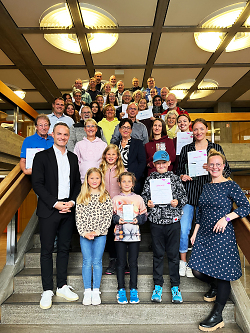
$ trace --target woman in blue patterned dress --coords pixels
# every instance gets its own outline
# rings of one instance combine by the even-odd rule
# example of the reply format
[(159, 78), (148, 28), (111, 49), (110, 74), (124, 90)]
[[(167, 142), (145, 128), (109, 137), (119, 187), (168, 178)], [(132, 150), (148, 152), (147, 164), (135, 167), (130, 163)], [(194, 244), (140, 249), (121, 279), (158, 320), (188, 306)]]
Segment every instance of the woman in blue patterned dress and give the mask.
[[(224, 326), (222, 315), (222, 311), (228, 299), (231, 289), (230, 282), (238, 279), (242, 276), (241, 265), (233, 226), (231, 221), (236, 218), (247, 216), (250, 212), (250, 206), (246, 197), (238, 185), (234, 182), (223, 177), (222, 172), (225, 166), (225, 156), (214, 149), (211, 149), (208, 157), (208, 169), (213, 181), (204, 185), (202, 193), (199, 200), (199, 209), (195, 229), (191, 239), (193, 246), (192, 254), (189, 261), (189, 265), (192, 269), (194, 276), (201, 280), (210, 284), (210, 289), (204, 296), (204, 300), (211, 302), (216, 299), (213, 309), (207, 318), (199, 324), (199, 329), (203, 331), (212, 331)], [(233, 202), (237, 204), (238, 208), (231, 213)]]

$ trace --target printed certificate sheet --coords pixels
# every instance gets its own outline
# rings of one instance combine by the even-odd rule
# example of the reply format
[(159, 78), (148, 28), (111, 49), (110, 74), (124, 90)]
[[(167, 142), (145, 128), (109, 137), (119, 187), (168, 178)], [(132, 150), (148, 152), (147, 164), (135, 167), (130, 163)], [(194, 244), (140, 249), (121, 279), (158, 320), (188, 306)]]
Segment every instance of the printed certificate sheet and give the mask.
[(177, 132), (177, 140), (176, 151), (176, 155), (180, 155), (180, 154), (182, 147), (192, 142), (193, 142), (193, 133), (191, 132)]
[(191, 177), (195, 177), (205, 175), (209, 174), (208, 173), (204, 168), (203, 170), (203, 164), (206, 163), (207, 163), (207, 151), (205, 150), (200, 150), (198, 151), (194, 151), (188, 152), (188, 164), (189, 176)]
[(160, 179), (151, 179), (150, 182), (151, 200), (152, 200), (154, 204), (170, 204), (170, 203), (173, 198), (172, 199), (172, 194), (170, 178), (164, 178)]
[(124, 118), (128, 118), (128, 115), (126, 111), (128, 106), (127, 104), (122, 104), (122, 113), (124, 113), (123, 119)]
[(152, 109), (146, 109), (148, 110), (140, 111), (139, 111), (136, 117), (137, 120), (150, 119), (148, 118), (153, 117)]
[(33, 162), (34, 157), (36, 153), (44, 150), (44, 148), (27, 148), (26, 151), (26, 169), (32, 168)]

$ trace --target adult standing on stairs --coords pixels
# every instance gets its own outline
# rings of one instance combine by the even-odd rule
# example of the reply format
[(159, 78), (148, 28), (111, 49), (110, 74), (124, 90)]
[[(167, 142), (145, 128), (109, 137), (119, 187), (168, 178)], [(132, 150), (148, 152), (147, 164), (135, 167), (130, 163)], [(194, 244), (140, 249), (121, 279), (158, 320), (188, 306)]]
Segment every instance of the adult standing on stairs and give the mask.
[(78, 299), (78, 295), (71, 291), (71, 287), (67, 285), (67, 270), (70, 244), (75, 222), (74, 215), (74, 209), (76, 198), (80, 192), (81, 184), (77, 156), (67, 150), (66, 147), (69, 137), (69, 128), (67, 124), (61, 122), (55, 125), (53, 131), (54, 145), (49, 149), (36, 154), (33, 163), (32, 182), (35, 193), (39, 196), (37, 210), (37, 215), (39, 219), (40, 229), (41, 251), (41, 269), (43, 289), (44, 291), (40, 303), (40, 308), (45, 309), (50, 308), (52, 304), (53, 288), (53, 261), (52, 256), (55, 237), (58, 236), (57, 255), (56, 265), (57, 273), (57, 288), (56, 295), (64, 298), (69, 301), (74, 301)]

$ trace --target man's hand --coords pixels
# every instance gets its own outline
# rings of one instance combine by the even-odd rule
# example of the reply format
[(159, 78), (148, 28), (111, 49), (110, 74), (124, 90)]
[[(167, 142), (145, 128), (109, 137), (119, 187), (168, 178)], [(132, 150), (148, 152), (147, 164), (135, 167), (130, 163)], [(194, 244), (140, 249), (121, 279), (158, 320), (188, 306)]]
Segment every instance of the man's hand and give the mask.
[(59, 200), (55, 206), (55, 208), (59, 210), (59, 213), (67, 213), (71, 212), (70, 208), (74, 206), (74, 203), (72, 201), (66, 202), (60, 202)]

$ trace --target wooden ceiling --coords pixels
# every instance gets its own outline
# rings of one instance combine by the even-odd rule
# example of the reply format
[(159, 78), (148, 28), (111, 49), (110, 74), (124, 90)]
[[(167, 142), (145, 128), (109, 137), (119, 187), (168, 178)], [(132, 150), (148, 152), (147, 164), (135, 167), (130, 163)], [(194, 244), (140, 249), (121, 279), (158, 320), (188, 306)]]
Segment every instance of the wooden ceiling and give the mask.
[[(102, 71), (104, 80), (108, 80), (111, 74), (115, 74), (115, 70), (123, 70), (124, 74), (115, 76), (124, 81), (126, 87), (131, 87), (132, 78), (136, 76), (144, 86), (148, 77), (154, 75), (157, 87), (172, 86), (183, 80), (196, 79), (186, 96), (180, 103), (184, 108), (207, 108), (216, 106), (218, 102), (230, 102), (233, 107), (249, 107), (250, 89), (250, 48), (234, 52), (226, 53), (225, 49), (237, 32), (250, 32), (250, 28), (241, 27), (250, 13), (250, 2), (245, 2), (245, 8), (231, 28), (212, 28), (208, 31), (221, 31), (226, 32), (225, 38), (214, 53), (204, 51), (197, 47), (194, 40), (194, 32), (205, 31), (197, 26), (207, 16), (220, 9), (236, 2), (231, 0), (212, 0), (208, 1), (200, 0), (139, 0), (135, 1), (107, 0), (91, 0), (91, 4), (102, 8), (116, 18), (118, 25), (119, 40), (110, 50), (97, 54), (91, 54), (88, 43), (87, 34), (93, 30), (86, 28), (80, 13), (78, 0), (66, 0), (74, 26), (70, 29), (48, 29), (50, 33), (62, 33), (69, 32), (77, 35), (81, 49), (81, 54), (73, 54), (62, 51), (54, 47), (43, 38), (44, 30), (39, 29), (39, 18), (46, 9), (60, 2), (56, 0), (1, 0), (0, 5), (0, 78), (3, 82), (17, 86), (26, 91), (25, 101), (36, 109), (49, 109), (54, 97), (71, 90), (72, 85), (77, 77), (87, 80), (98, 70)], [(219, 82), (219, 89), (214, 93), (204, 98), (196, 100), (188, 100), (203, 79), (211, 79)], [(0, 109), (8, 108), (7, 103), (0, 103)], [(95, 32), (109, 31), (109, 28), (95, 30)]]

